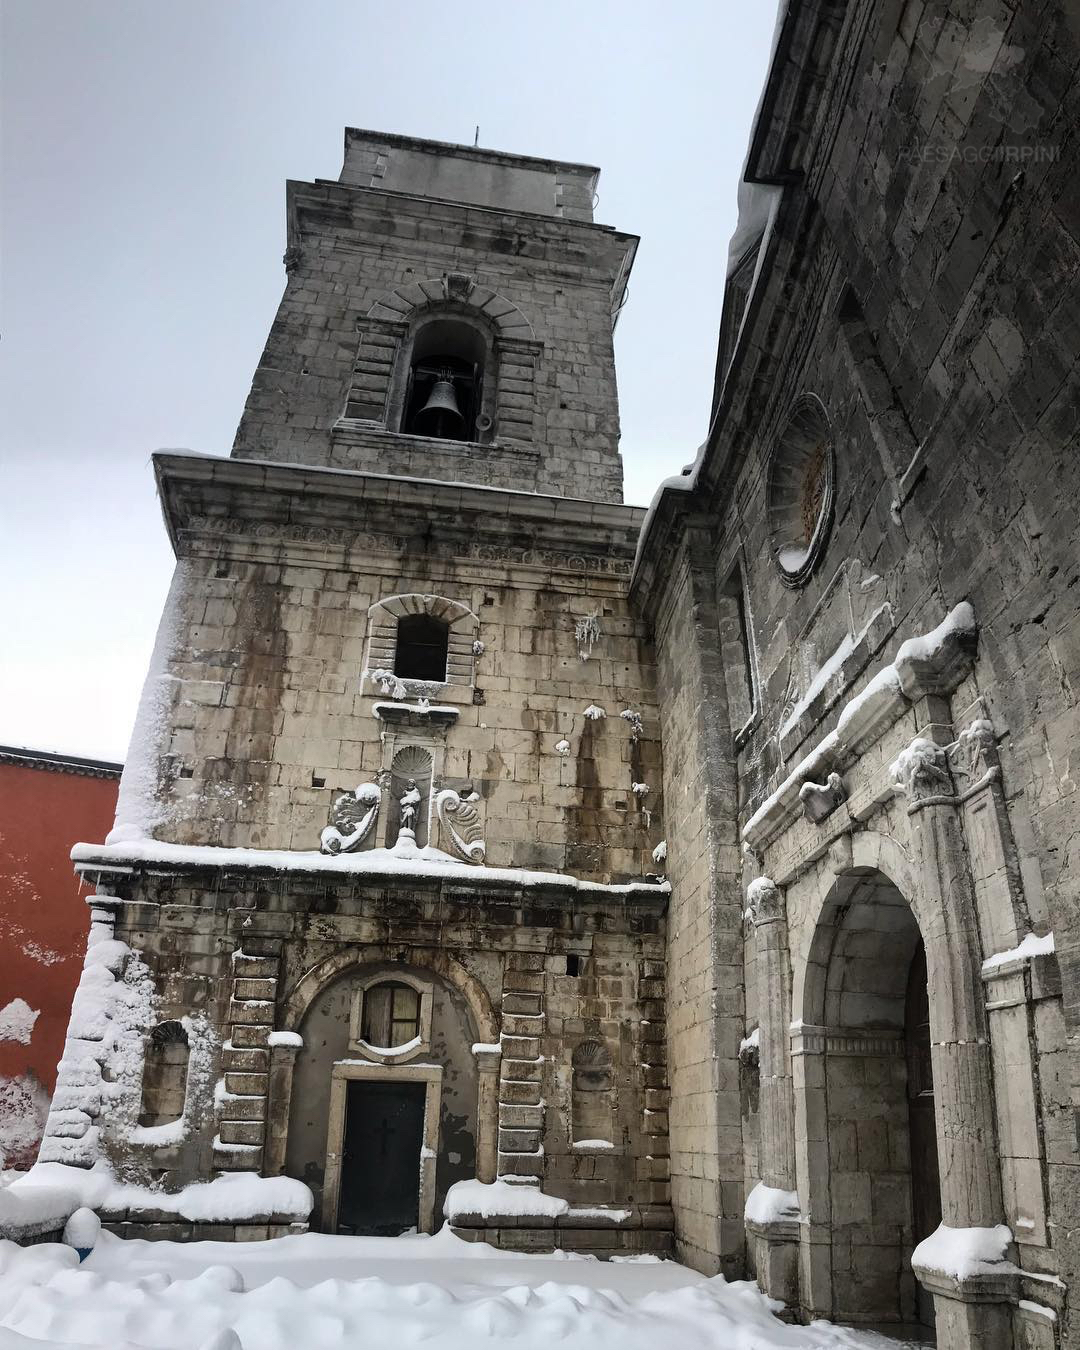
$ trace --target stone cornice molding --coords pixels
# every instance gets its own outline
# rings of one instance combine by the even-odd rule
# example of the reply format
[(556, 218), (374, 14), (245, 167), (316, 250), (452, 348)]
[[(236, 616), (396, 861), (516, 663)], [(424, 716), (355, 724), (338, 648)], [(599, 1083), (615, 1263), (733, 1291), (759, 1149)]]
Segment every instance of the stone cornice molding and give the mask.
[(239, 538), (252, 543), (264, 542), (280, 562), (282, 545), (324, 549), (337, 554), (353, 549), (400, 554), (414, 544), (418, 531), (424, 534), (429, 552), (469, 560), (617, 578), (628, 576), (643, 511), (635, 507), (414, 478), (165, 451), (153, 455), (159, 494), (170, 539), (178, 556), (190, 552), (194, 541)]
[(940, 626), (930, 633), (902, 643), (893, 662), (878, 672), (865, 688), (848, 703), (840, 715), (836, 729), (823, 738), (752, 815), (742, 830), (742, 840), (758, 855), (803, 813), (802, 787), (808, 783), (830, 783), (830, 776), (851, 768), (916, 702), (929, 695), (948, 695), (956, 689), (974, 665), (977, 642), (977, 628), (973, 608), (965, 602), (953, 609)]

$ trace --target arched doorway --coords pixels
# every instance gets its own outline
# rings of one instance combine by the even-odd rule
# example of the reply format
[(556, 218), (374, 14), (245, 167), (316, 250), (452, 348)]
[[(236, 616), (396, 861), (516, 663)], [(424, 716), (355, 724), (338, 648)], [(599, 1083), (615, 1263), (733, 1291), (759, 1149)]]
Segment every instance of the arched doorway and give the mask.
[(821, 1132), (823, 1166), (799, 1181), (808, 1193), (810, 1218), (829, 1241), (829, 1289), (816, 1291), (817, 1310), (843, 1322), (933, 1326), (932, 1300), (923, 1297), (911, 1268), (911, 1250), (941, 1219), (929, 1025), (929, 999), (925, 950), (915, 915), (896, 885), (880, 871), (860, 868), (839, 879), (823, 909), (814, 933), (802, 987), (802, 1022), (793, 1031), (793, 1052), (821, 1060), (816, 1067), (806, 1066), (801, 1115)]
[(296, 1027), (303, 1039), (292, 1074), (284, 1171), (310, 1185), (317, 1201), (312, 1217), (322, 1231), (389, 1236), (411, 1231), (433, 1231), (450, 1184), (476, 1176), (480, 1068), (472, 1049), (479, 1031), (463, 991), (428, 968), (397, 961), (375, 960), (346, 967), (319, 987), (305, 1007)]

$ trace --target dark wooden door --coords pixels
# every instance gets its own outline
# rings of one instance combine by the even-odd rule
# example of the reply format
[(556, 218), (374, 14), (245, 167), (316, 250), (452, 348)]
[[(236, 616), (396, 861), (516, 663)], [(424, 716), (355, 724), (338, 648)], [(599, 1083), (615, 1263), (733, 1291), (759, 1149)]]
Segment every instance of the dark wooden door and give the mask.
[(337, 1229), (339, 1233), (395, 1236), (418, 1226), (420, 1165), (426, 1089), (424, 1083), (371, 1082), (360, 1080), (348, 1083)]
[[(905, 1022), (911, 1167), (913, 1244), (917, 1244), (936, 1229), (941, 1221), (940, 1184), (935, 1122), (926, 956), (921, 940), (909, 971)], [(917, 1292), (919, 1321), (931, 1327), (934, 1321), (933, 1299), (920, 1285)]]

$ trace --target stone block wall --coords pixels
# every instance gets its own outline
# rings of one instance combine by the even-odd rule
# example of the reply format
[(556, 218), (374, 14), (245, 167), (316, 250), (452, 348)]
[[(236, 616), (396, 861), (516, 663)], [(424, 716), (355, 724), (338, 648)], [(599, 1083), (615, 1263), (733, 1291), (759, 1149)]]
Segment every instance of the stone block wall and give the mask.
[[(125, 1180), (162, 1182), (166, 1191), (219, 1171), (249, 1170), (297, 1176), (316, 1191), (312, 1226), (319, 1227), (332, 1063), (354, 1054), (345, 1047), (350, 981), (361, 975), (398, 968), (424, 975), (438, 986), (430, 1048), (421, 1058), (444, 1065), (436, 1227), (447, 1187), (455, 1180), (485, 1171), (484, 1138), (491, 1138), (494, 1174), (533, 1179), (586, 1214), (567, 1214), (565, 1247), (657, 1251), (670, 1242), (663, 1007), (664, 893), (655, 889), (617, 896), (583, 895), (435, 878), (379, 879), (230, 874), (137, 869), (136, 875), (113, 874), (115, 932), (147, 967), (155, 998), (143, 1034), (165, 1019), (205, 1016), (213, 1041), (212, 1070), (189, 1085), (183, 1137), (166, 1148), (130, 1135), (105, 1119), (100, 1134), (105, 1154)], [(574, 1148), (572, 1055), (583, 1041), (600, 1042), (611, 1060), (609, 1149)], [(176, 1237), (196, 1235), (163, 1212), (115, 1212), (109, 1221), (131, 1236), (167, 1234), (160, 1224), (178, 1225)], [(473, 1041), (502, 1044), (497, 1094), (487, 1097), (478, 1083)], [(298, 1031), (305, 1041), (300, 1049), (270, 1044), (272, 1031)], [(587, 1237), (601, 1223), (614, 1237)], [(620, 1212), (609, 1223), (596, 1207)]]
[[(369, 193), (359, 188), (322, 183), (290, 185), (290, 213), (301, 241), (234, 440), (234, 456), (487, 483), (489, 461), (520, 489), (612, 502), (622, 500), (618, 410), (612, 339), (612, 315), (635, 242), (607, 228), (568, 220), (527, 218), (444, 202)], [(483, 453), (474, 443), (443, 442), (434, 461), (423, 437), (414, 451), (407, 443), (381, 444), (362, 434), (368, 426), (399, 432), (400, 407), (391, 395), (411, 323), (434, 311), (467, 316), (489, 331), (494, 353), (484, 382), (496, 384), (496, 420)], [(451, 273), (463, 277), (460, 301), (444, 279)]]

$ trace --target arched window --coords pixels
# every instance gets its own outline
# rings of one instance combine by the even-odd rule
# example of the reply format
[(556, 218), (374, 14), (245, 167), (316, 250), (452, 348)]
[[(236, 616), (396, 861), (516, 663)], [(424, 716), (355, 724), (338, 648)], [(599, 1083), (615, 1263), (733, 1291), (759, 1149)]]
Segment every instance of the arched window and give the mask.
[(444, 683), (447, 677), (447, 663), (449, 636), (449, 626), (446, 622), (427, 613), (423, 612), (401, 616), (398, 620), (394, 672), (400, 678)]
[(140, 1126), (152, 1127), (176, 1121), (184, 1114), (189, 1054), (189, 1045), (186, 1031), (180, 1021), (166, 1021), (155, 1027), (150, 1035), (144, 1058), (141, 1110), (138, 1122)]
[(371, 1047), (392, 1049), (406, 1044), (420, 1036), (421, 998), (416, 988), (400, 982), (387, 982), (371, 986), (364, 990), (361, 1025), (361, 1039)]
[(488, 357), (488, 344), (480, 328), (458, 318), (436, 316), (418, 329), (413, 340), (400, 429), (406, 433), (458, 441), (474, 441), (491, 426), (491, 417), (484, 407), (484, 378)]
[(807, 394), (796, 400), (770, 456), (767, 479), (767, 511), (772, 550), (782, 579), (789, 586), (801, 585), (808, 579), (823, 549), (832, 519), (835, 469), (835, 457), (831, 433), (823, 405), (815, 396)]
[(575, 1048), (572, 1058), (572, 1140), (575, 1145), (585, 1142), (611, 1143), (612, 1138), (612, 1098), (613, 1076), (610, 1055), (602, 1043), (596, 1040), (585, 1040)]

